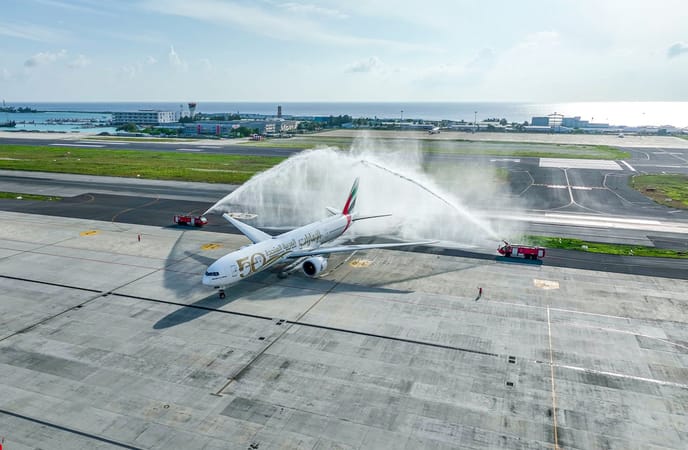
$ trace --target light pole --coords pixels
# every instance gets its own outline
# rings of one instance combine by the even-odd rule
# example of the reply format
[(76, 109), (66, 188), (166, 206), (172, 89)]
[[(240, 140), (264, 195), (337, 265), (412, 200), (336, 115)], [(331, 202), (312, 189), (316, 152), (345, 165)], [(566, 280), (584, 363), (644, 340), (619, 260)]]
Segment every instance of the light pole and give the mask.
[(402, 126), (403, 118), (403, 112), (405, 111), (401, 110), (400, 113), (400, 129), (401, 129), (403, 125)]
[(477, 130), (477, 111), (474, 111), (474, 134)]

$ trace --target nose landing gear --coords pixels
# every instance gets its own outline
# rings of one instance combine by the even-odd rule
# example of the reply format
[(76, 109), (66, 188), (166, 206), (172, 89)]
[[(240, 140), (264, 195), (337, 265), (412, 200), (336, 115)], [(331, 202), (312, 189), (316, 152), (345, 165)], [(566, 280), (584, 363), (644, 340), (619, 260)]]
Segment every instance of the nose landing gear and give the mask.
[(219, 292), (219, 298), (221, 299), (225, 299), (226, 295), (224, 291), (224, 290), (221, 289)]

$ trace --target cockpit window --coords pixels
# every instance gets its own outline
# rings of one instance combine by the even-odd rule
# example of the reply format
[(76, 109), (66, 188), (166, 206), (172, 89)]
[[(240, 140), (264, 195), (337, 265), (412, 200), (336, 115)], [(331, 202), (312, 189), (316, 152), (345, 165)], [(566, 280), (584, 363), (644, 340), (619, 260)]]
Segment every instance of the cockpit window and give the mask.
[(205, 276), (219, 276), (219, 272), (207, 272), (209, 271), (205, 272)]

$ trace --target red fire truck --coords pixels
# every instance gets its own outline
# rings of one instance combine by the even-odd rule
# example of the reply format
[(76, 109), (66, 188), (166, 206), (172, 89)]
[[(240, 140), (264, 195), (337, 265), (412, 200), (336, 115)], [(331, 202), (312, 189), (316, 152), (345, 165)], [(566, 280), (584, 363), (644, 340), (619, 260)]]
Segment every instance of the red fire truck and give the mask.
[(192, 226), (201, 227), (208, 223), (206, 217), (202, 216), (178, 215), (174, 215), (174, 223), (180, 225), (185, 225)]
[(545, 256), (545, 248), (534, 246), (530, 246), (518, 244), (510, 244), (504, 240), (504, 244), (498, 247), (498, 252), (506, 257), (521, 257), (534, 260), (539, 259)]

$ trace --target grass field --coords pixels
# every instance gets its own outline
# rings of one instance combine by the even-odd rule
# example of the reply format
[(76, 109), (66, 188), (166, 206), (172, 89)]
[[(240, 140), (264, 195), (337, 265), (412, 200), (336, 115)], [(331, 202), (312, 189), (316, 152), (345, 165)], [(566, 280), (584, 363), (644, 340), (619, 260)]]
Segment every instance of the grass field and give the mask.
[(663, 174), (659, 175), (636, 175), (631, 180), (631, 186), (644, 195), (663, 205), (675, 208), (688, 209), (688, 176), (677, 174)]
[[(629, 153), (610, 146), (600, 145), (552, 144), (513, 142), (474, 141), (462, 140), (443, 140), (421, 139), (417, 140), (388, 138), (374, 138), (363, 142), (365, 146), (372, 149), (381, 148), (410, 148), (429, 153), (448, 153), (462, 155), (476, 155), (565, 158), (594, 159), (608, 159), (613, 160), (630, 158)], [(295, 137), (288, 139), (244, 142), (240, 145), (264, 147), (272, 147), (277, 146), (286, 148), (303, 149), (322, 147), (337, 147), (341, 149), (349, 149), (355, 141), (355, 138), (341, 137), (330, 137), (315, 134)]]
[(266, 170), (281, 162), (285, 158), (275, 157), (194, 154), (171, 152), (157, 152), (126, 150), (83, 149), (75, 148), (66, 149), (44, 146), (0, 145), (0, 169), (67, 173), (152, 179), (207, 182), (216, 183), (241, 184), (258, 172)]
[(527, 244), (540, 246), (548, 248), (552, 248), (583, 251), (587, 252), (619, 255), (676, 258), (688, 258), (688, 252), (642, 246), (637, 246), (617, 244), (611, 244), (590, 242), (577, 239), (539, 236), (525, 236), (524, 240)]
[(113, 136), (91, 136), (84, 139), (91, 140), (107, 140), (114, 141), (137, 142), (182, 142), (195, 141), (200, 139), (198, 138), (190, 138), (186, 137), (172, 138), (141, 137), (121, 136), (123, 137)]
[(61, 197), (52, 196), (48, 196), (29, 194), (22, 193), (4, 192), (0, 192), (0, 199), (13, 199), (28, 200), (51, 201), (57, 201), (61, 200)]

